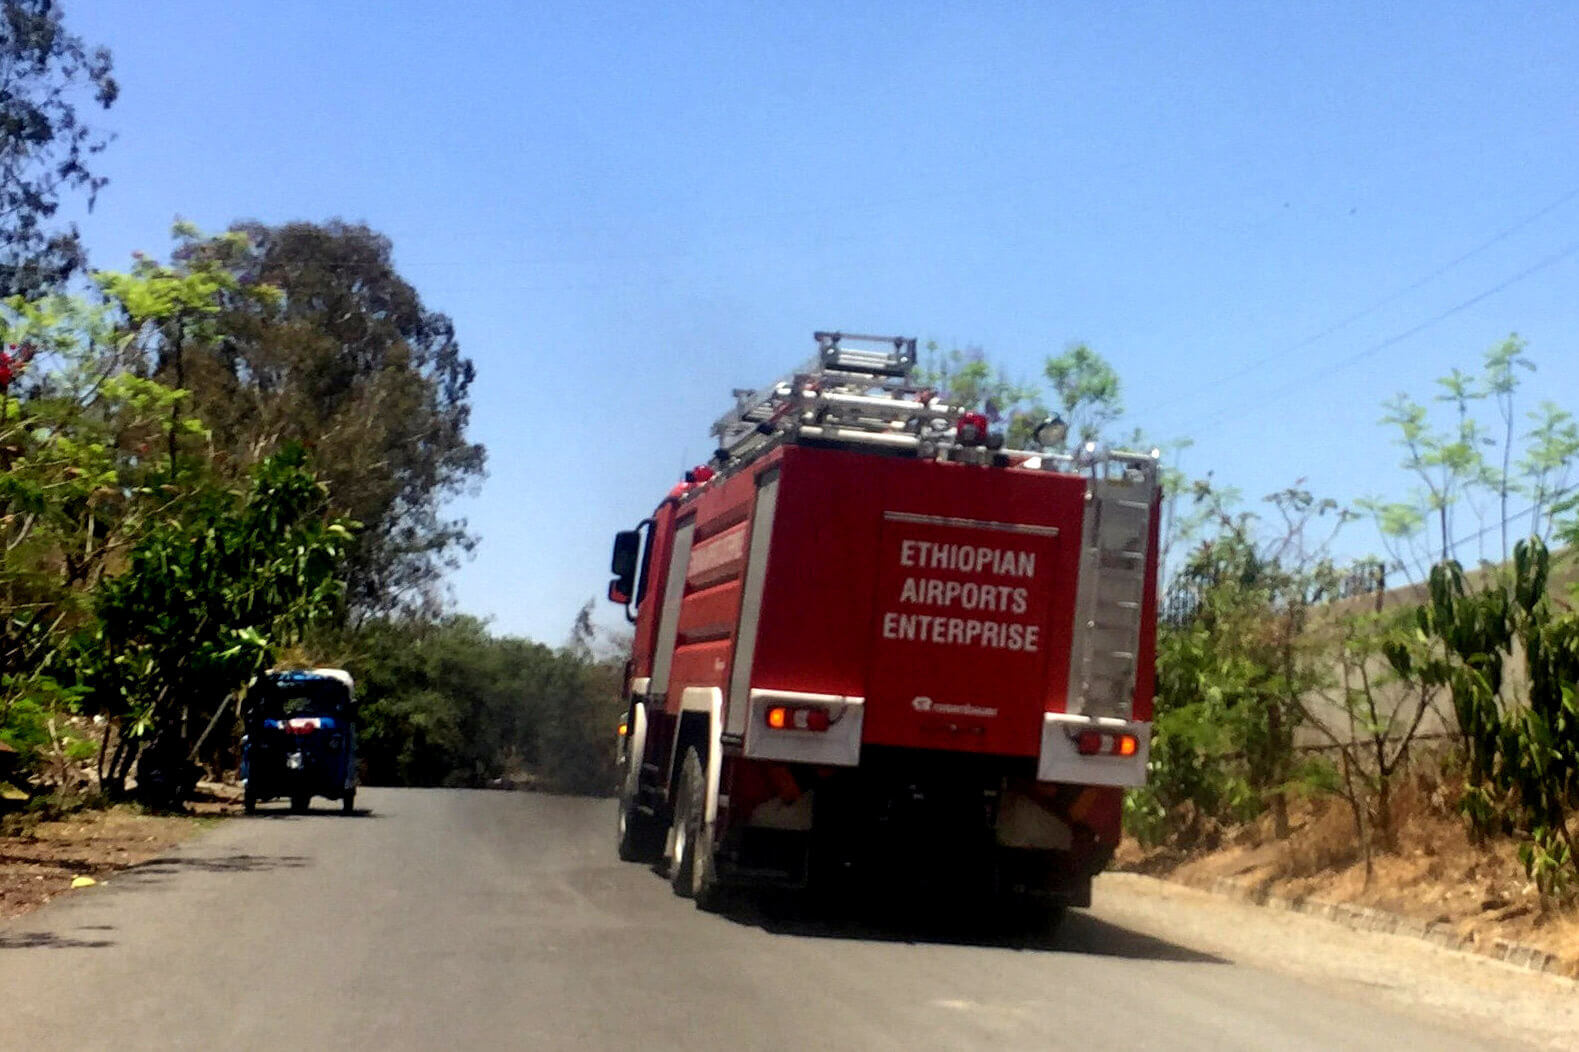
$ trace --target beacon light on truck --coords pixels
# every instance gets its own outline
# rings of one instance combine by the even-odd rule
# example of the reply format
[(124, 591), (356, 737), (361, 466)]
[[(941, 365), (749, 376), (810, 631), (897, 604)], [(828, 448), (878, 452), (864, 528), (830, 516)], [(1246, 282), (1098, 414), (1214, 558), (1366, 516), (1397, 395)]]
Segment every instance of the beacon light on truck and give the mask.
[(988, 430), (988, 421), (985, 415), (981, 413), (965, 413), (960, 416), (956, 429), (957, 439), (962, 446), (976, 446), (981, 445), (985, 442)]

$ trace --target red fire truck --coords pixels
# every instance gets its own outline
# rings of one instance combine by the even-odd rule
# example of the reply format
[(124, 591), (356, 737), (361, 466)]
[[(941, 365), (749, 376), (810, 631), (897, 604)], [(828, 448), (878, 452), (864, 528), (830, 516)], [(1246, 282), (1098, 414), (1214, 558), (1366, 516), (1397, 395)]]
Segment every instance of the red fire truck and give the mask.
[(915, 381), (915, 340), (822, 333), (810, 364), (760, 391), (736, 391), (737, 407), (714, 424), (719, 446), (709, 464), (691, 470), (639, 527), (616, 536), (609, 593), (636, 626), (622, 734), (618, 850), (623, 859), (665, 863), (675, 891), (713, 909), (730, 886), (817, 887), (833, 892), (901, 866), (907, 888), (997, 906), (1025, 906), (1045, 921), (1067, 905), (1088, 906), (1092, 878), (1108, 861), (1119, 839), (1122, 787), (1143, 784), (1147, 763), (1152, 700), (1159, 489), (1156, 455), (1082, 448), (1062, 454), (1064, 427), (1055, 417), (1037, 431), (1044, 452), (1007, 451), (985, 416), (948, 405)]

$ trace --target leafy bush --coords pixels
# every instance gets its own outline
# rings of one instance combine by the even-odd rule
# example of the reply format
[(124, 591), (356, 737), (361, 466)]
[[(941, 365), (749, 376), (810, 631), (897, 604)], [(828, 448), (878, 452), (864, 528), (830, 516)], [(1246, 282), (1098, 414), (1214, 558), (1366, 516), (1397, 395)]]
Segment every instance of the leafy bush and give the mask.
[(597, 658), (588, 646), (551, 647), (523, 639), (493, 636), (478, 618), (455, 615), (431, 621), (412, 618), (376, 621), (333, 642), (357, 674), (362, 716), (361, 751), (368, 781), (378, 784), (476, 786), (521, 779), (557, 791), (600, 794), (612, 791), (614, 730), (621, 710), (621, 658)]
[(1418, 677), (1447, 684), (1453, 699), (1468, 780), (1459, 807), (1481, 834), (1510, 830), (1520, 835), (1520, 861), (1545, 896), (1565, 897), (1579, 881), (1579, 860), (1573, 827), (1579, 806), (1579, 705), (1574, 688), (1579, 681), (1579, 614), (1557, 611), (1547, 592), (1551, 555), (1539, 537), (1517, 543), (1510, 568), (1479, 588), (1471, 591), (1457, 562), (1447, 561), (1432, 569), (1429, 601), (1418, 609), (1419, 632), (1433, 647), (1425, 660), (1404, 669)]

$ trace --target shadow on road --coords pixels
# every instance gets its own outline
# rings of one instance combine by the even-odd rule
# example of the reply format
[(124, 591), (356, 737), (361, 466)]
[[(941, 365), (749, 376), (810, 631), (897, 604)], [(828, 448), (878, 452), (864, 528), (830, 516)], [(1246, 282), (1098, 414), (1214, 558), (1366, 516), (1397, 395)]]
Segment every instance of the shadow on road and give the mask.
[(173, 856), (156, 858), (129, 868), (118, 876), (117, 882), (122, 885), (148, 885), (160, 883), (183, 872), (228, 873), (251, 873), (303, 868), (309, 864), (309, 859), (304, 856), (270, 856), (242, 854), (223, 856)]
[[(0, 951), (18, 949), (58, 949), (103, 948), (114, 945), (113, 941), (105, 939), (81, 939), (53, 932), (0, 932)], [(109, 926), (92, 926), (92, 930), (105, 930)]]
[(288, 805), (270, 806), (263, 803), (253, 815), (240, 815), (234, 816), (249, 819), (278, 819), (312, 817), (357, 818), (377, 818), (382, 816), (368, 808), (356, 808), (348, 815), (342, 812), (338, 803), (319, 808), (311, 808), (303, 813), (292, 812)]
[(770, 933), (802, 937), (973, 946), (1035, 952), (1065, 953), (1142, 960), (1194, 963), (1228, 964), (1226, 959), (1182, 946), (1111, 923), (1079, 910), (1070, 910), (1054, 930), (1014, 930), (985, 919), (937, 913), (936, 902), (897, 903), (890, 900), (836, 913), (813, 908), (800, 900), (788, 898), (742, 899), (720, 913), (735, 923), (758, 927)]

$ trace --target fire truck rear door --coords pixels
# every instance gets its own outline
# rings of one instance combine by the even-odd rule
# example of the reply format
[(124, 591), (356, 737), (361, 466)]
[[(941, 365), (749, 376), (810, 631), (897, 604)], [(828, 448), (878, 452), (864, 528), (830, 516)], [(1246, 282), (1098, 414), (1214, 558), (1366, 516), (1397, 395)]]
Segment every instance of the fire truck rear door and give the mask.
[(1039, 750), (1042, 719), (1048, 693), (1047, 672), (1052, 585), (1057, 563), (1058, 529), (1049, 526), (889, 511), (884, 513), (870, 654), (865, 737), (866, 743), (1034, 757)]

